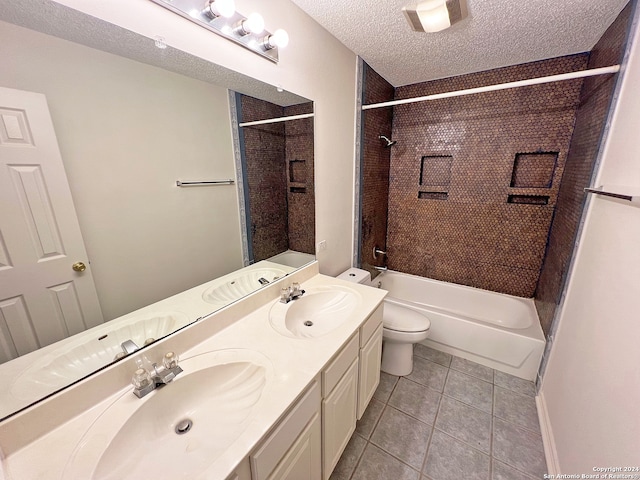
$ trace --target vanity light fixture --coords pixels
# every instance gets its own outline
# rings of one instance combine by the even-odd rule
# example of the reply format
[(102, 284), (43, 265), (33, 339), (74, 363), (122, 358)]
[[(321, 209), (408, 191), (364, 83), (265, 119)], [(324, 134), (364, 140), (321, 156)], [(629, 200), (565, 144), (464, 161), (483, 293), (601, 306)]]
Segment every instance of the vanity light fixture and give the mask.
[(289, 38), (288, 34), (285, 30), (281, 29), (277, 29), (273, 34), (269, 35), (264, 38), (264, 47), (268, 50), (275, 48), (285, 48), (289, 42)]
[(289, 42), (289, 37), (286, 31), (278, 28), (273, 34), (265, 30), (265, 22), (262, 16), (255, 12), (246, 17), (236, 11), (234, 0), (150, 0), (153, 2), (181, 16), (200, 26), (240, 45), (276, 63), (279, 59), (279, 49), (284, 48)]
[(207, 16), (211, 19), (214, 19), (220, 16), (227, 18), (232, 17), (235, 12), (235, 5), (234, 0), (208, 0), (202, 13)]
[(236, 29), (237, 33), (242, 36), (252, 34), (258, 35), (263, 32), (265, 27), (265, 23), (263, 18), (259, 13), (253, 12), (245, 19), (240, 21)]
[(438, 32), (450, 27), (467, 16), (467, 10), (465, 0), (424, 0), (419, 3), (403, 7), (402, 11), (407, 19), (413, 30), (419, 32)]

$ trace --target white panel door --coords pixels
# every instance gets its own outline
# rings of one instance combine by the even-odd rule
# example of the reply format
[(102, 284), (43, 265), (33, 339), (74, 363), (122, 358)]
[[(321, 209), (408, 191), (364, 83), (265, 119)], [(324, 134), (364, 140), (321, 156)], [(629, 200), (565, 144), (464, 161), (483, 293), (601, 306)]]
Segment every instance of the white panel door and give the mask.
[[(0, 363), (79, 332), (103, 322), (103, 318), (52, 122), (44, 95), (0, 87)], [(72, 269), (75, 262), (83, 262), (87, 269), (81, 273)]]

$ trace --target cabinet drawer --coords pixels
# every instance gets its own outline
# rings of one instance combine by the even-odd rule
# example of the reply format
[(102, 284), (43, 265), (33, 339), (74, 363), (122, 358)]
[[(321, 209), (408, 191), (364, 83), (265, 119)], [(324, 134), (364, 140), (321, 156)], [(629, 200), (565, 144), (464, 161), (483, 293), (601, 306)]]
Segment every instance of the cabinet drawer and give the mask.
[(321, 390), (318, 382), (314, 381), (303, 396), (274, 430), (251, 457), (252, 480), (266, 480), (271, 473), (320, 408), (321, 398)]
[(368, 341), (382, 322), (383, 308), (384, 304), (382, 302), (360, 328), (360, 348), (364, 347), (364, 346)]
[(346, 346), (342, 350), (331, 362), (324, 370), (322, 374), (322, 395), (325, 399), (330, 393), (356, 358), (357, 358), (359, 349), (358, 334), (356, 333), (348, 342)]

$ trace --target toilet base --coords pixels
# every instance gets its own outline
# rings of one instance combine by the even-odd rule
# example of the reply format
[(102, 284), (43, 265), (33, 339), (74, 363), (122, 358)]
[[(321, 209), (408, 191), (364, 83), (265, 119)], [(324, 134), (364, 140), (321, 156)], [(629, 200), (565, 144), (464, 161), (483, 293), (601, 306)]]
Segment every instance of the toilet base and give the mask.
[(413, 371), (413, 343), (400, 343), (383, 340), (383, 347), (381, 367), (381, 371), (396, 376), (407, 376)]

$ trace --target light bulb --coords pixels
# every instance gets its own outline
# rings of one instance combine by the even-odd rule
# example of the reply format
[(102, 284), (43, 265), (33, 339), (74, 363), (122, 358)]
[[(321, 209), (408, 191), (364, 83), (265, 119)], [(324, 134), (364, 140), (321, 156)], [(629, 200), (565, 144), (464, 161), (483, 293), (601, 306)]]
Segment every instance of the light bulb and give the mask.
[(265, 42), (265, 46), (267, 49), (278, 48), (285, 48), (289, 42), (289, 38), (288, 34), (285, 30), (281, 29), (277, 29), (274, 33), (268, 36)]
[(222, 16), (228, 18), (233, 16), (235, 12), (235, 5), (234, 0), (209, 0), (205, 6), (203, 13), (209, 17), (213, 19)]
[(249, 15), (247, 19), (242, 22), (242, 26), (244, 30), (248, 33), (259, 34), (263, 31), (265, 27), (265, 23), (263, 17), (259, 14), (254, 12)]

